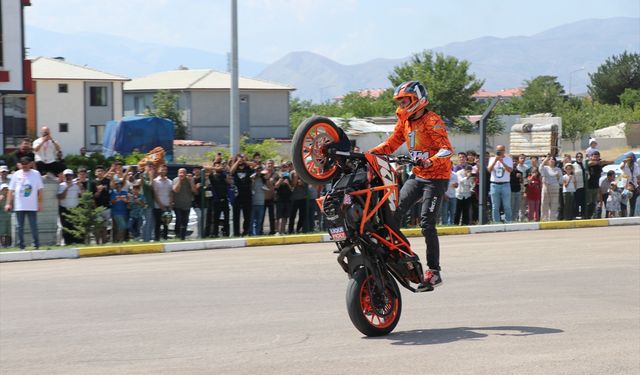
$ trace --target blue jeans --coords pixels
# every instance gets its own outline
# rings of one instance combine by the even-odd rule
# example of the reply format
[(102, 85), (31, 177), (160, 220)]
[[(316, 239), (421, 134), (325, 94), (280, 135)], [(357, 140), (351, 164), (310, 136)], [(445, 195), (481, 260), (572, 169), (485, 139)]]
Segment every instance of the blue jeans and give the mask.
[(128, 222), (128, 227), (129, 233), (133, 239), (137, 239), (140, 235), (140, 231), (141, 225), (143, 222), (143, 217), (129, 217)]
[(24, 222), (25, 216), (28, 218), (29, 224), (33, 239), (33, 243), (36, 248), (39, 248), (40, 243), (39, 242), (38, 230), (37, 219), (37, 211), (15, 211), (17, 221), (16, 225), (17, 239), (18, 246), (21, 250), (25, 248), (24, 237)]
[(490, 194), (492, 202), (491, 210), (492, 212), (492, 221), (496, 223), (500, 223), (500, 205), (503, 208), (505, 217), (505, 222), (509, 224), (512, 220), (511, 207), (511, 188), (509, 183), (499, 184), (491, 183), (490, 188)]
[(452, 225), (454, 222), (456, 210), (457, 203), (457, 199), (455, 197), (446, 199), (445, 200), (443, 196), (441, 211), (441, 219), (443, 225)]
[(265, 205), (253, 205), (251, 212), (251, 224), (250, 231), (251, 235), (263, 235), (263, 226), (265, 211)]
[(152, 207), (150, 208), (145, 208), (144, 211), (144, 216), (143, 237), (143, 241), (147, 242), (151, 241), (154, 228), (154, 218), (153, 209)]

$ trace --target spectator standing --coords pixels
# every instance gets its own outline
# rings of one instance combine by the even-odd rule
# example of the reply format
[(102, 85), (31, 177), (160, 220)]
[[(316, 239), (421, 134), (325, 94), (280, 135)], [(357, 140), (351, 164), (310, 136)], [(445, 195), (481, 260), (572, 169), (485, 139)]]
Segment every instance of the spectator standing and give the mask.
[[(269, 235), (274, 235), (277, 231), (275, 219), (275, 174), (274, 161), (270, 159), (266, 162), (265, 184), (266, 188), (265, 193), (265, 214), (269, 220)], [(262, 227), (262, 223), (260, 226)]]
[(602, 172), (603, 164), (598, 151), (592, 152), (586, 165), (588, 172), (588, 178), (586, 186), (586, 203), (587, 207), (586, 212), (586, 217), (590, 219), (598, 217), (598, 219), (601, 215), (599, 205), (599, 196), (600, 180)]
[(111, 206), (111, 212), (113, 224), (112, 226), (114, 234), (114, 242), (121, 242), (124, 240), (127, 228), (127, 219), (128, 211), (127, 207), (128, 203), (128, 192), (123, 189), (124, 184), (124, 180), (120, 178), (115, 181), (115, 188), (111, 190), (110, 196)]
[(592, 138), (590, 138), (589, 141), (589, 147), (586, 149), (585, 154), (587, 158), (591, 158), (592, 154), (596, 152), (599, 154), (600, 154), (599, 150), (597, 148), (598, 143), (597, 143), (596, 139)]
[(288, 163), (283, 162), (279, 172), (275, 179), (276, 181), (274, 185), (276, 192), (276, 211), (277, 221), (276, 225), (278, 234), (284, 234), (286, 230), (286, 226), (291, 210), (291, 202), (292, 186)]
[(620, 212), (622, 217), (630, 216), (631, 208), (630, 204), (630, 200), (635, 190), (635, 186), (629, 183), (623, 190), (621, 193), (621, 198), (620, 202), (621, 208)]
[(143, 241), (148, 242), (152, 240), (152, 236), (155, 226), (155, 218), (154, 214), (155, 200), (155, 195), (153, 183), (156, 176), (155, 164), (151, 161), (150, 161), (145, 164), (145, 169), (141, 176), (141, 185), (142, 195), (144, 199), (144, 207)]
[(518, 172), (520, 173), (521, 177), (516, 176), (520, 181), (520, 190), (518, 195), (519, 204), (516, 206), (514, 206), (513, 192), (512, 195), (512, 214), (517, 221), (524, 221), (526, 217), (527, 203), (524, 194), (526, 190), (526, 186), (528, 183), (528, 177), (530, 173), (531, 168), (525, 164), (526, 159), (526, 155), (520, 154), (517, 159), (517, 163), (514, 168)]
[(127, 228), (132, 239), (138, 240), (140, 236), (140, 232), (145, 214), (146, 205), (144, 196), (140, 193), (141, 187), (141, 180), (138, 180), (133, 184), (131, 189), (128, 194), (128, 207), (129, 211), (128, 224)]
[(496, 156), (489, 159), (487, 170), (491, 175), (490, 180), (490, 193), (492, 204), (492, 220), (496, 223), (500, 223), (500, 205), (503, 209), (506, 223), (512, 222), (511, 199), (510, 175), (513, 169), (513, 162), (512, 158), (505, 155), (505, 145), (496, 145)]
[(13, 161), (16, 166), (16, 170), (21, 169), (20, 161), (23, 157), (27, 157), (31, 160), (35, 160), (35, 155), (32, 148), (32, 141), (28, 138), (24, 138), (21, 142), (17, 150), (13, 154)]
[[(520, 209), (522, 194), (522, 190), (523, 182), (524, 178), (522, 172), (518, 168), (517, 163), (512, 170), (510, 174), (511, 205), (512, 217), (513, 221), (520, 221)], [(517, 160), (519, 161), (519, 156)]]
[(610, 191), (610, 187), (612, 183), (616, 183), (615, 171), (609, 170), (606, 175), (601, 177), (599, 183), (599, 199), (597, 211), (597, 218), (601, 218), (604, 211), (604, 217), (608, 217), (608, 214), (606, 212), (606, 204), (608, 200), (608, 195)]
[(536, 168), (532, 168), (531, 173), (528, 178), (528, 182), (526, 188), (525, 194), (527, 203), (528, 211), (528, 220), (536, 222), (540, 220), (541, 195), (542, 187), (542, 182), (539, 170)]
[(65, 169), (63, 172), (64, 182), (61, 182), (58, 187), (57, 196), (59, 203), (59, 217), (62, 228), (63, 228), (62, 233), (65, 245), (70, 245), (75, 243), (79, 243), (83, 240), (64, 230), (64, 228), (70, 228), (72, 225), (66, 217), (70, 209), (77, 207), (80, 201), (81, 192), (81, 188), (74, 180), (74, 172), (70, 169)]
[(35, 248), (38, 249), (40, 244), (39, 240), (37, 220), (37, 212), (42, 209), (43, 189), (42, 177), (38, 171), (32, 169), (32, 161), (27, 157), (23, 157), (20, 161), (21, 169), (14, 173), (9, 184), (5, 207), (5, 211), (9, 212), (14, 211), (16, 215), (17, 246), (22, 250), (25, 250), (24, 233), (24, 221), (26, 217), (29, 222)]
[(539, 168), (539, 171), (542, 178), (541, 205), (541, 221), (557, 220), (559, 207), (559, 188), (562, 175), (561, 170), (557, 168), (555, 158), (548, 154), (547, 155)]
[(452, 225), (455, 221), (457, 201), (456, 196), (456, 190), (459, 185), (458, 180), (458, 175), (452, 170), (447, 190), (443, 196), (441, 211), (441, 221), (443, 225)]
[[(289, 218), (288, 229), (288, 234), (301, 233), (305, 227), (307, 197), (308, 193), (308, 185), (298, 176), (295, 170), (291, 172), (293, 189), (291, 196), (291, 210)], [(298, 217), (297, 224), (296, 221), (296, 216)]]
[(43, 175), (50, 173), (57, 177), (58, 174), (63, 171), (64, 167), (62, 163), (57, 160), (57, 154), (61, 150), (60, 146), (51, 136), (49, 128), (45, 126), (41, 130), (41, 137), (35, 140), (32, 145), (35, 155), (35, 160), (38, 171)]
[(178, 176), (173, 181), (173, 204), (175, 215), (175, 230), (176, 236), (185, 241), (188, 224), (190, 211), (193, 202), (195, 187), (193, 183), (193, 176), (187, 174), (187, 170), (181, 167), (178, 171)]
[[(0, 212), (0, 246), (3, 248), (7, 248), (11, 246), (11, 213), (3, 209)], [(8, 183), (0, 183), (0, 207), (6, 207), (9, 187)]]
[(454, 224), (459, 225), (467, 225), (471, 224), (473, 219), (472, 202), (473, 190), (475, 186), (475, 178), (472, 173), (473, 169), (471, 165), (466, 165), (463, 170), (456, 172), (458, 180), (458, 186), (456, 189), (456, 212), (454, 220)]
[(563, 199), (564, 205), (563, 220), (572, 220), (575, 218), (574, 213), (574, 196), (576, 189), (576, 180), (572, 164), (565, 164), (564, 169), (566, 175), (562, 176), (563, 194)]
[(454, 173), (464, 169), (465, 166), (467, 162), (467, 154), (464, 152), (459, 152), (457, 155), (457, 164), (456, 164), (451, 168)]
[(10, 178), (8, 177), (9, 173), (9, 170), (7, 166), (5, 165), (0, 165), (0, 184), (7, 184), (10, 182)]
[(95, 183), (91, 187), (91, 191), (93, 195), (94, 203), (96, 207), (103, 207), (104, 209), (101, 213), (101, 218), (103, 222), (96, 234), (96, 241), (98, 244), (107, 242), (108, 232), (107, 228), (111, 218), (111, 203), (110, 199), (111, 181), (109, 174), (105, 172), (104, 166), (98, 165), (95, 170)]
[(621, 194), (618, 190), (616, 181), (612, 181), (609, 185), (607, 196), (605, 203), (606, 211), (606, 218), (612, 218), (619, 217), (621, 208)]
[[(247, 162), (244, 154), (239, 154), (230, 169), (230, 173), (233, 178), (233, 182), (237, 189), (238, 193), (233, 203), (233, 222), (234, 236), (245, 236), (249, 234), (250, 229), (252, 202), (252, 178), (253, 170)], [(240, 232), (241, 212), (243, 221), (242, 230)]]
[(265, 177), (266, 173), (259, 164), (256, 168), (251, 176), (253, 182), (252, 195), (251, 223), (250, 230), (250, 235), (263, 235), (263, 227), (265, 208), (265, 191), (268, 190)]
[(167, 211), (170, 216), (173, 203), (173, 198), (172, 189), (173, 185), (171, 180), (167, 176), (167, 167), (163, 165), (158, 169), (159, 175), (153, 180), (154, 200), (154, 221), (155, 225), (154, 232), (154, 237), (155, 241), (159, 241), (161, 239), (168, 240), (168, 226), (171, 220), (165, 220), (163, 217)]
[(81, 191), (81, 193), (88, 191), (88, 180), (87, 171), (85, 167), (79, 167), (77, 171), (77, 177), (73, 181), (77, 184)]
[(202, 180), (200, 167), (194, 167), (192, 170), (194, 189), (194, 193), (192, 207), (193, 208), (197, 218), (197, 231), (198, 229), (197, 236), (200, 237), (204, 237), (204, 231), (201, 223), (207, 222), (206, 221), (207, 198), (203, 200), (203, 192), (206, 187)]
[(640, 190), (640, 168), (637, 163), (636, 156), (632, 151), (626, 153), (624, 159), (619, 166), (622, 173), (622, 180), (623, 186), (627, 187), (629, 185), (633, 185), (632, 194), (629, 200), (630, 207), (629, 216), (635, 216), (635, 206)]
[(587, 168), (585, 168), (584, 158), (582, 153), (578, 152), (575, 156), (575, 162), (571, 165), (573, 165), (574, 173), (576, 184), (576, 191), (574, 195), (575, 204), (574, 205), (574, 216), (584, 219), (586, 218), (586, 192), (587, 172)]
[(220, 225), (220, 216), (223, 215), (222, 224), (222, 236), (228, 237), (230, 233), (229, 229), (230, 225), (230, 203), (233, 204), (232, 200), (235, 199), (235, 192), (231, 189), (232, 181), (232, 177), (222, 166), (221, 161), (214, 162), (212, 171), (208, 178), (210, 182), (209, 185), (210, 197), (209, 202), (209, 214), (207, 215), (205, 236), (211, 235), (215, 238), (219, 237)]

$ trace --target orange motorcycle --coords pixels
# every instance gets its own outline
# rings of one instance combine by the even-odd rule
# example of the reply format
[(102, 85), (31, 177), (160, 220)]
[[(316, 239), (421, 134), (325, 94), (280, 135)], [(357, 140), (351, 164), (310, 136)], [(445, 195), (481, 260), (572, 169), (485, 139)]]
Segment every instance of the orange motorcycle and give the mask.
[(399, 322), (402, 309), (402, 299), (398, 284), (413, 292), (420, 292), (414, 287), (423, 282), (423, 270), (418, 256), (412, 251), (408, 240), (401, 232), (395, 214), (399, 199), (398, 176), (392, 164), (413, 164), (412, 160), (405, 156), (397, 157), (351, 152), (351, 143), (342, 129), (326, 117), (311, 117), (303, 122), (295, 132), (292, 145), (293, 163), (298, 176), (308, 183), (314, 185), (330, 185), (328, 192), (316, 201), (323, 214), (330, 237), (338, 247), (338, 262), (349, 278), (346, 296), (348, 314), (355, 327), (366, 336), (377, 336), (389, 334)]

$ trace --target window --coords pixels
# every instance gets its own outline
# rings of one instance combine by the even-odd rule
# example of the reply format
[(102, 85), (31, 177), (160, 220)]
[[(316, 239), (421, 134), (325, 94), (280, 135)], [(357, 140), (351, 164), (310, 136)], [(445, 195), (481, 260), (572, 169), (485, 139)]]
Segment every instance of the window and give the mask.
[(61, 93), (68, 93), (68, 84), (58, 84), (58, 92)]
[(107, 106), (107, 87), (90, 87), (90, 106)]
[(90, 125), (91, 128), (89, 136), (90, 136), (90, 144), (93, 145), (102, 145), (103, 142), (104, 128), (105, 125)]
[(59, 123), (59, 131), (60, 133), (64, 133), (68, 132), (68, 123)]
[(4, 134), (4, 144), (5, 150), (17, 148), (23, 138), (27, 137), (26, 110), (26, 99), (22, 97), (10, 96), (5, 96), (0, 99), (0, 114), (3, 117), (2, 122)]

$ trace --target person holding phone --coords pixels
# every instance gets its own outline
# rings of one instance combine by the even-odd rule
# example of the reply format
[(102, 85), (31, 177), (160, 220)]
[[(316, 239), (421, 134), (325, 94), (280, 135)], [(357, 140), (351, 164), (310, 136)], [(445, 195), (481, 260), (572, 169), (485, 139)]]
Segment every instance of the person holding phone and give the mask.
[(505, 155), (505, 145), (496, 145), (496, 156), (490, 158), (487, 170), (491, 175), (490, 180), (490, 190), (492, 219), (494, 223), (500, 223), (500, 207), (502, 206), (505, 218), (505, 223), (509, 223), (512, 221), (511, 200), (511, 196), (510, 175), (513, 169), (513, 162), (512, 158)]
[(65, 169), (63, 164), (57, 160), (57, 155), (61, 150), (60, 146), (52, 137), (48, 127), (45, 126), (41, 128), (41, 137), (35, 140), (32, 145), (35, 156), (36, 169), (44, 176), (48, 173), (51, 173), (56, 176)]

